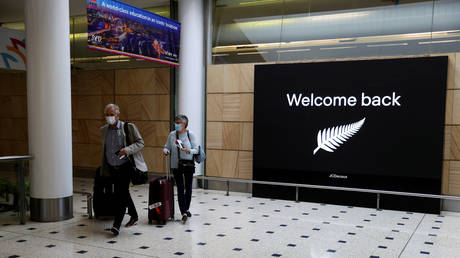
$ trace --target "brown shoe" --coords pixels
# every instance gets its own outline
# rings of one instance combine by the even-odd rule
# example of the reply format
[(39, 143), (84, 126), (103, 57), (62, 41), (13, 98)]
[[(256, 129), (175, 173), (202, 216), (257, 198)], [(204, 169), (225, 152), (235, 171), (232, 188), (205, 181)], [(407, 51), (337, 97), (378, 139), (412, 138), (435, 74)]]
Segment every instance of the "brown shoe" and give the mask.
[(131, 218), (125, 226), (126, 228), (127, 226), (127, 228), (132, 226), (135, 225), (138, 220), (138, 218)]

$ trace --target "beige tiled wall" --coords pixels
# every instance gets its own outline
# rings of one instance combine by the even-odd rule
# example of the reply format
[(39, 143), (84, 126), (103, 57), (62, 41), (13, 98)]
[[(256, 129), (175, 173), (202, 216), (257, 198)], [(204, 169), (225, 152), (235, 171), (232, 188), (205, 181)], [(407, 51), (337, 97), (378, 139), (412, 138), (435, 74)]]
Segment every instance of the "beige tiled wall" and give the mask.
[(115, 90), (116, 94), (123, 95), (138, 94), (143, 95), (154, 94), (158, 94), (169, 95), (169, 68), (163, 68), (161, 69), (133, 69), (117, 70), (115, 74), (116, 86)]
[(7, 155), (20, 155), (28, 152), (27, 116), (27, 95), (25, 73), (18, 73), (16, 74), (0, 74), (0, 102), (2, 106), (0, 109), (0, 156)]
[[(209, 65), (207, 71), (207, 152), (208, 156), (207, 165), (207, 175), (212, 176), (240, 178), (252, 178), (253, 110), (254, 78), (254, 64), (226, 64), (224, 65)], [(449, 59), (447, 81), (444, 155), (442, 192), (445, 194), (460, 195), (460, 53), (448, 53)]]
[(460, 53), (455, 53), (453, 54), (449, 54), (448, 88), (446, 96), (446, 120), (444, 154), (444, 164), (447, 168), (443, 171), (449, 171), (444, 173), (443, 184), (443, 194), (460, 195)]
[(109, 103), (115, 103), (119, 105), (121, 111), (120, 120), (133, 122), (138, 127), (145, 142), (145, 147), (142, 151), (150, 172), (164, 172), (164, 159), (160, 152), (169, 132), (169, 68), (150, 68), (148, 69), (132, 69), (74, 72), (72, 79), (72, 87), (73, 97), (72, 102), (74, 118), (73, 125), (74, 157), (74, 166), (81, 167), (97, 167), (100, 163), (102, 147), (98, 128), (105, 123), (103, 113), (104, 106)]
[[(135, 123), (138, 127), (145, 141), (144, 157), (151, 172), (164, 172), (164, 160), (161, 150), (169, 132), (169, 68), (149, 68), (145, 69), (76, 71), (72, 72), (72, 120), (73, 142), (73, 163), (75, 167), (95, 168), (100, 165), (102, 148), (99, 129), (104, 123), (103, 107), (109, 103), (117, 103), (121, 110), (121, 119)], [(0, 155), (27, 154), (27, 98), (25, 74), (0, 74), (0, 102), (6, 105), (0, 111)]]
[(143, 152), (144, 158), (148, 166), (150, 171), (165, 173), (165, 162), (162, 150), (169, 133), (170, 98), (169, 93), (170, 93), (169, 68), (157, 68), (155, 69), (139, 69), (117, 70), (115, 74), (116, 81), (115, 94), (116, 103), (118, 103), (121, 110), (125, 110), (123, 119), (135, 123), (144, 139), (145, 145)]
[(254, 69), (254, 64), (230, 64), (228, 65), (212, 65), (208, 66), (207, 75), (207, 153), (206, 172), (208, 176), (228, 177), (235, 178), (252, 179), (253, 119)]

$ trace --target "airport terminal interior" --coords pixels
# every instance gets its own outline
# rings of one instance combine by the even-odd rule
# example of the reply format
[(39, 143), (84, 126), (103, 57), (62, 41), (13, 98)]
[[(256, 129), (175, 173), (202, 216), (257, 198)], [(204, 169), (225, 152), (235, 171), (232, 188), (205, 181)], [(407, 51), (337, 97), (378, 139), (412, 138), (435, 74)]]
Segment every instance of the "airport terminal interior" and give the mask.
[(452, 0), (101, 0), (1, 0), (0, 5), (0, 203), (0, 257), (406, 257), (460, 257), (460, 1)]

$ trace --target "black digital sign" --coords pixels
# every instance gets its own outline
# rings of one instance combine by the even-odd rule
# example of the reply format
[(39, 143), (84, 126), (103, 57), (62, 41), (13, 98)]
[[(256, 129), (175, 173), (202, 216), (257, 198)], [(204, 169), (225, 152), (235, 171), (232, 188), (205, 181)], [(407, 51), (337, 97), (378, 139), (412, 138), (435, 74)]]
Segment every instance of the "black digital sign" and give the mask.
[[(414, 58), (312, 63), (261, 65), (255, 66), (254, 121), (254, 180), (353, 187), (423, 193), (440, 194), (442, 169), (447, 63), (447, 57)], [(319, 201), (375, 207), (375, 195), (359, 193), (342, 193), (303, 189), (299, 196), (301, 200)], [(383, 196), (381, 206), (388, 208), (432, 212), (439, 211), (439, 200), (419, 200), (415, 198)], [(253, 190), (255, 196), (291, 199), (295, 196), (292, 188), (256, 185)], [(424, 208), (416, 203), (423, 203)]]

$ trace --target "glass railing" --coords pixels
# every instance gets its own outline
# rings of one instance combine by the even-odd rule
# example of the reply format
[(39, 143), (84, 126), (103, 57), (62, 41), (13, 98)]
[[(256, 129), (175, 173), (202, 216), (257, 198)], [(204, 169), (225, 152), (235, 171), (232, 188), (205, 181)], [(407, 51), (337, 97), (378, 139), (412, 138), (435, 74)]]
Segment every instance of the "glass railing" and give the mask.
[(241, 0), (235, 1), (217, 0), (214, 15), (212, 58), (215, 64), (228, 63), (269, 62), (347, 58), (386, 56), (419, 55), (454, 52), (460, 51), (460, 1), (450, 0), (428, 1), (406, 1), (402, 0), (374, 1), (355, 1), (287, 0), (283, 1), (269, 0)]

